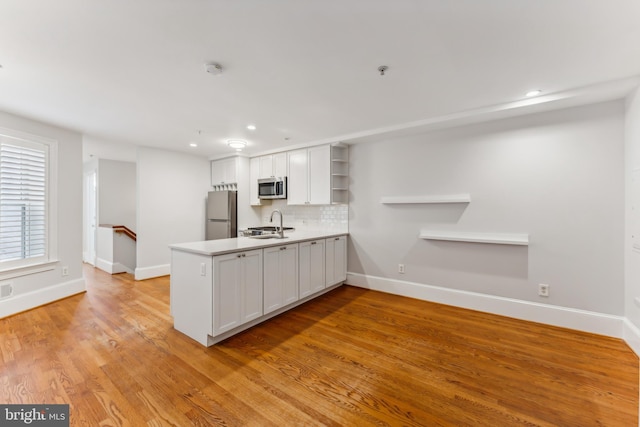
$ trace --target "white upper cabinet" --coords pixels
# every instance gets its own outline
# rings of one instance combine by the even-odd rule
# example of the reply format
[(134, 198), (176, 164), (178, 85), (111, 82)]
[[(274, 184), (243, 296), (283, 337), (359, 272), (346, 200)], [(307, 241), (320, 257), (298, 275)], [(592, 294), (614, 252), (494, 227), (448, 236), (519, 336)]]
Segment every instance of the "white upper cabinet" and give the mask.
[(288, 187), (288, 204), (293, 205), (319, 205), (331, 203), (331, 147), (327, 145), (292, 151), (288, 153), (289, 172)]
[(260, 173), (260, 166), (261, 158), (256, 157), (250, 159), (250, 177), (249, 181), (250, 189), (249, 188), (250, 196), (250, 204), (253, 206), (257, 206), (261, 205), (261, 201), (258, 195), (258, 185), (257, 181)]
[(295, 205), (308, 204), (308, 160), (307, 149), (300, 149), (302, 150), (289, 151), (288, 156), (289, 169), (288, 186), (287, 190), (288, 192), (288, 204)]
[(259, 157), (259, 178), (279, 177), (283, 177), (288, 176), (287, 169), (287, 152), (268, 155)]
[(236, 184), (238, 180), (237, 171), (238, 173), (238, 163), (239, 159), (236, 157), (211, 161), (211, 185), (215, 187), (216, 186), (232, 184)]

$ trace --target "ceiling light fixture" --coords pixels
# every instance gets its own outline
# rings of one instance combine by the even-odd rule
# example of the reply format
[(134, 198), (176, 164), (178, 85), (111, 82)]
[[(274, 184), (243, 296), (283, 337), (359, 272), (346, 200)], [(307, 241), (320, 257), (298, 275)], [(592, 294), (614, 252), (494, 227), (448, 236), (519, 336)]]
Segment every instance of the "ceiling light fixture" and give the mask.
[(194, 148), (198, 146), (197, 143), (192, 142), (192, 143), (189, 144), (190, 147), (194, 147)]
[(526, 93), (526, 97), (534, 97), (539, 95), (543, 92), (540, 90), (532, 90)]
[(221, 74), (223, 70), (221, 65), (216, 63), (206, 63), (204, 65), (206, 72), (212, 75), (217, 75)]
[(233, 139), (227, 141), (227, 145), (232, 148), (236, 149), (236, 151), (240, 151), (244, 148), (245, 148), (247, 144), (246, 142), (242, 140)]
[(249, 130), (256, 130), (256, 126), (252, 124), (250, 124), (245, 127)]

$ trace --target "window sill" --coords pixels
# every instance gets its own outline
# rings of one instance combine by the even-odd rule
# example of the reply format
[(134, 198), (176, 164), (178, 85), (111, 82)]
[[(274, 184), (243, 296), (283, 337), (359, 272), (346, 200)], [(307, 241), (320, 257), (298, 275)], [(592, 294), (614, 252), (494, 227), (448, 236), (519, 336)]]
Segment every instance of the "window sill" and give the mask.
[(16, 267), (10, 268), (6, 270), (0, 271), (0, 280), (10, 279), (48, 271), (54, 270), (59, 260), (52, 260), (54, 261), (49, 261), (31, 265), (27, 265)]

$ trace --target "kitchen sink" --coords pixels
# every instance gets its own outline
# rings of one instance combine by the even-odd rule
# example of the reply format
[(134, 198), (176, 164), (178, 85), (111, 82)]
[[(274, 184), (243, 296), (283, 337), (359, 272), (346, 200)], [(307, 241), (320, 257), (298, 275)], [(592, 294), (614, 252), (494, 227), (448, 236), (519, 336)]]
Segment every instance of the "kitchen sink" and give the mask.
[[(280, 227), (272, 226), (261, 226), (259, 227), (249, 227), (248, 230), (268, 231), (274, 232), (278, 230), (279, 228)], [(292, 227), (283, 227), (284, 231), (290, 230), (294, 230), (294, 228)]]
[(249, 236), (250, 238), (257, 239), (284, 239), (289, 237), (287, 236), (281, 237), (279, 236), (281, 235), (273, 233), (275, 234), (264, 234)]
[[(280, 227), (270, 226), (262, 226), (260, 227), (250, 227), (246, 230), (242, 230), (241, 233), (246, 237), (258, 239), (281, 239), (278, 231)], [(292, 231), (295, 229), (292, 227), (283, 227), (283, 231)], [(286, 238), (286, 236), (282, 238)]]

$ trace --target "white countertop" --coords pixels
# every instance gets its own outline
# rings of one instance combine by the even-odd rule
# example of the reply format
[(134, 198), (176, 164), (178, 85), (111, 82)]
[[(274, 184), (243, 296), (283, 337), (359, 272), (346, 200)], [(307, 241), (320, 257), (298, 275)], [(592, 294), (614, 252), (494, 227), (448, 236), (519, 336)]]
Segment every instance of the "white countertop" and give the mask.
[(284, 231), (285, 239), (279, 239), (274, 238), (268, 239), (257, 239), (249, 237), (243, 237), (183, 243), (169, 245), (170, 249), (198, 254), (213, 256), (241, 251), (250, 250), (302, 242), (312, 240), (322, 239), (347, 235), (349, 232), (334, 230), (296, 230), (292, 231)]

